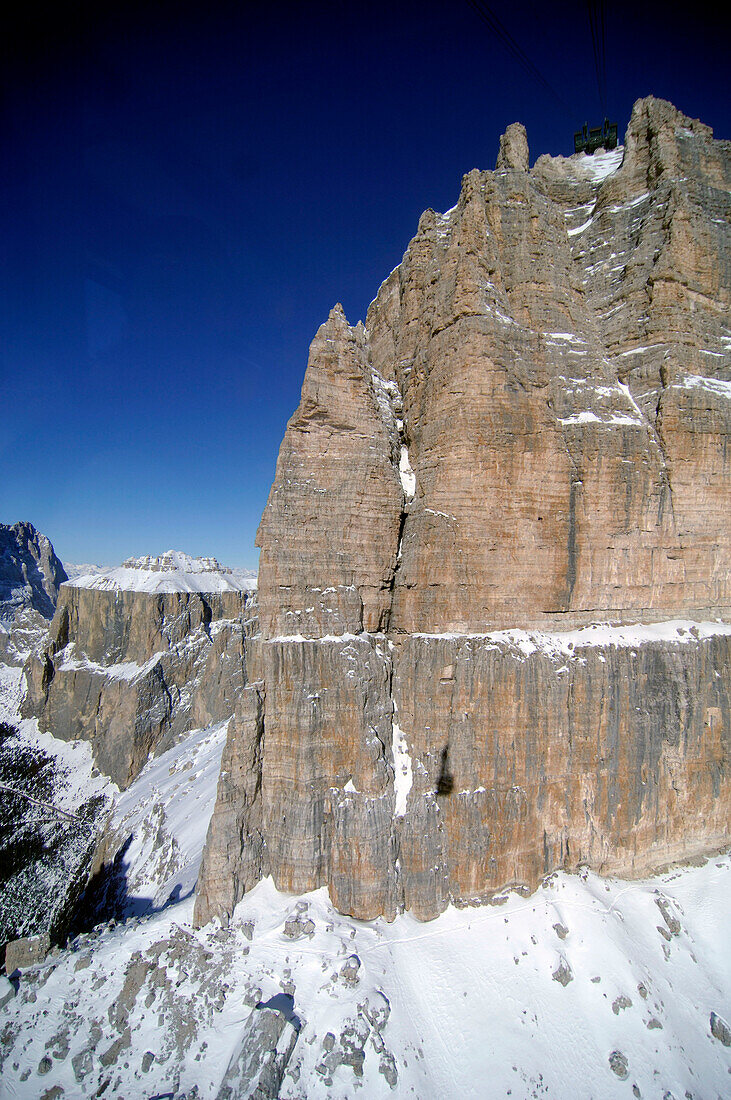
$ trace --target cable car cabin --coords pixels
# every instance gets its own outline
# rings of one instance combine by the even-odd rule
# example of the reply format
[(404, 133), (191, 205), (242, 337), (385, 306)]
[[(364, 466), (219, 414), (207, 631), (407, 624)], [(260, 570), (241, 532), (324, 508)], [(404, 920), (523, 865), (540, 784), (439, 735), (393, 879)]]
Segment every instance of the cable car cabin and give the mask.
[(589, 128), (585, 123), (583, 129), (574, 133), (574, 153), (584, 152), (592, 155), (597, 149), (602, 148), (606, 150), (615, 149), (618, 143), (618, 128), (617, 123), (610, 123), (606, 118), (602, 126)]

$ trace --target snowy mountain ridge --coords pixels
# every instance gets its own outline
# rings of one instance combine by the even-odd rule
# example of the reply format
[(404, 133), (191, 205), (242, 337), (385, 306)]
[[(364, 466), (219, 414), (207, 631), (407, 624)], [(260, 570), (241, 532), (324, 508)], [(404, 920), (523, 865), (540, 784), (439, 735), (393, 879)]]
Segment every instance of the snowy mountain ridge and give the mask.
[(251, 591), (256, 588), (256, 575), (246, 570), (236, 570), (223, 566), (213, 557), (194, 557), (179, 551), (171, 550), (159, 556), (142, 556), (125, 560), (121, 566), (114, 568), (76, 577), (68, 583), (77, 588), (104, 590), (134, 591), (152, 593), (177, 592), (197, 592), (201, 593)]

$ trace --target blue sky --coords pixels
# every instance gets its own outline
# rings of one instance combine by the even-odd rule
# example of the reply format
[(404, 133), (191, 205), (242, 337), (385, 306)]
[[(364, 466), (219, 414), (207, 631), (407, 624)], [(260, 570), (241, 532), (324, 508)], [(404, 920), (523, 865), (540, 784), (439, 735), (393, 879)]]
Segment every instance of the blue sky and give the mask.
[[(515, 119), (526, 123), (533, 161), (540, 153), (570, 153), (574, 127), (602, 119), (586, 4), (490, 4), (545, 82), (532, 76), (468, 3), (232, 4), (177, 3), (75, 4), (49, 15), (31, 4), (18, 15), (3, 44), (3, 114), (6, 156), (0, 183), (3, 192), (0, 396), (2, 402), (0, 522), (28, 519), (51, 538), (62, 559), (115, 564), (126, 556), (177, 548), (240, 566), (255, 566), (254, 535), (270, 486), (285, 423), (297, 405), (310, 340), (337, 300), (353, 323), (363, 316), (380, 283), (399, 261), (425, 207), (445, 210), (455, 203), (464, 172), (494, 166), (500, 133)], [(730, 138), (727, 64), (728, 25), (664, 4), (662, 18), (618, 4), (607, 13), (607, 110), (624, 131), (634, 99), (652, 92), (713, 126), (717, 137)]]

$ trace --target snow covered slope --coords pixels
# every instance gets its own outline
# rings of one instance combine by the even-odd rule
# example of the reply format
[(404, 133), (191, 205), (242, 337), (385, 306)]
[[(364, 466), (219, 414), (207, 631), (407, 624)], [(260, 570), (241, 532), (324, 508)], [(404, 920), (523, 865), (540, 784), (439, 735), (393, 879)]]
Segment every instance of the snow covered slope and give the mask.
[(193, 730), (167, 752), (149, 761), (138, 778), (116, 800), (111, 824), (112, 844), (122, 854), (114, 869), (117, 892), (112, 903), (116, 917), (137, 916), (161, 907), (170, 900), (190, 897), (195, 887), (208, 825), (214, 805), (222, 751), (226, 738), (228, 720), (200, 729)]
[(521, 1097), (675, 1097), (711, 1098), (727, 1096), (731, 1053), (724, 1043), (731, 977), (727, 932), (731, 918), (731, 859), (726, 857), (639, 883), (557, 874), (532, 896), (506, 895), (503, 904), (476, 910), (449, 910), (427, 927), (405, 915), (392, 922), (359, 923), (334, 912), (323, 889), (299, 899), (279, 894), (266, 879), (238, 906), (231, 928), (191, 929), (192, 900), (168, 907), (149, 918), (101, 928), (20, 979), (19, 993), (2, 1008), (4, 1042), (0, 1097), (35, 1097), (55, 1085), (55, 1096), (176, 1097), (216, 1097), (228, 1066), (246, 1050), (250, 1074), (241, 1096), (250, 1096), (260, 1068), (272, 1056), (266, 1043), (251, 1047), (269, 1001), (290, 1041), (278, 1047), (290, 1051), (278, 1091), (259, 1094), (289, 1097), (415, 1096), (420, 1098)]
[(205, 593), (235, 591), (250, 591), (256, 588), (256, 575), (250, 571), (230, 569), (221, 565), (215, 558), (205, 557), (195, 558), (179, 551), (171, 550), (160, 556), (147, 556), (127, 559), (119, 568), (78, 576), (71, 582), (74, 587), (103, 590), (137, 591), (151, 593), (176, 592), (198, 592)]
[(65, 562), (64, 567), (66, 571), (69, 582), (73, 583), (77, 578), (104, 573), (108, 571), (108, 567), (92, 563), (85, 563)]
[[(506, 892), (485, 908), (450, 909), (426, 925), (406, 914), (393, 921), (360, 922), (336, 913), (324, 889), (298, 898), (281, 894), (267, 878), (240, 902), (227, 929), (216, 922), (194, 930), (191, 897), (212, 805), (226, 722), (193, 733), (149, 765), (115, 804), (113, 830), (123, 852), (115, 867), (123, 890), (113, 899), (120, 922), (103, 924), (20, 976), (17, 993), (0, 978), (0, 1098), (111, 1096), (134, 1100), (164, 1095), (179, 1100), (259, 1094), (295, 1098), (410, 1097), (439, 1100), (493, 1097), (596, 1098), (648, 1097), (703, 1100), (729, 1095), (731, 979), (731, 858), (728, 854), (638, 883), (556, 872), (531, 896)], [(82, 748), (56, 743), (60, 754)]]

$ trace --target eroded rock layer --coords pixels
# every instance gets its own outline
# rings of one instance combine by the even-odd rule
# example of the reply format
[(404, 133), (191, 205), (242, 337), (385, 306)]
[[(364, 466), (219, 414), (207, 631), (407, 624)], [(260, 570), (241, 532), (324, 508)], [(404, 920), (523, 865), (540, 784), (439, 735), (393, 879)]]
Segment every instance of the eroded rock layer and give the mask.
[[(337, 905), (356, 915), (391, 914), (403, 905), (428, 918), (451, 900), (480, 900), (508, 880), (534, 884), (543, 872), (582, 861), (627, 874), (722, 842), (729, 822), (728, 639), (721, 624), (688, 636), (692, 623), (721, 619), (731, 606), (729, 455), (731, 372), (730, 288), (731, 146), (665, 102), (649, 98), (635, 104), (623, 148), (593, 157), (540, 158), (530, 170), (525, 130), (514, 125), (502, 139), (495, 171), (468, 173), (455, 208), (443, 215), (426, 211), (401, 263), (380, 288), (363, 325), (351, 329), (338, 306), (313, 341), (299, 408), (288, 425), (259, 534), (261, 635), (249, 669), (258, 686), (256, 713), (231, 733), (258, 747), (258, 788), (248, 804), (256, 843), (223, 840), (218, 813), (240, 813), (245, 800), (228, 774), (213, 821), (199, 897), (199, 920), (226, 909), (263, 872), (294, 892), (327, 883)], [(611, 639), (568, 651), (565, 633), (589, 622), (652, 623), (677, 618), (687, 623), (658, 637), (641, 632), (634, 649)], [(499, 635), (517, 630), (542, 632), (512, 640)]]

